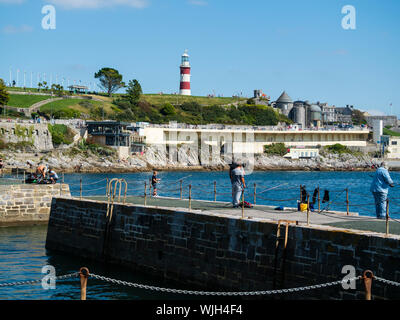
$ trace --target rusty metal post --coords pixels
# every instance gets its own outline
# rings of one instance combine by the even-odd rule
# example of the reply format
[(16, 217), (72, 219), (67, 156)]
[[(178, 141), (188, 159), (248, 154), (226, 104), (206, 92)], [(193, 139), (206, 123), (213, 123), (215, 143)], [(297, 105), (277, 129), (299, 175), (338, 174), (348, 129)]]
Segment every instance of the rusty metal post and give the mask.
[(106, 192), (106, 197), (108, 197), (109, 193), (109, 179), (107, 176), (106, 180), (107, 178)]
[(145, 180), (144, 193), (144, 204), (146, 207), (147, 197), (147, 183)]
[(191, 189), (192, 187), (190, 183), (189, 188), (189, 210), (191, 210)]
[(180, 180), (180, 198), (182, 201), (183, 197), (183, 187), (182, 186), (183, 182), (184, 181)]
[(309, 200), (309, 194), (307, 194), (307, 226), (309, 225), (310, 219), (310, 215)]
[(347, 216), (349, 216), (349, 195), (348, 188), (346, 188), (346, 204)]
[(386, 199), (386, 235), (390, 234), (389, 233), (389, 199)]
[(364, 271), (362, 278), (364, 280), (365, 294), (365, 300), (371, 300), (372, 298), (372, 290), (371, 292), (372, 286), (372, 281), (374, 277), (373, 272), (369, 270), (365, 270), (367, 271)]
[(88, 268), (84, 267), (82, 267), (79, 272), (81, 288), (81, 300), (86, 300), (86, 296), (87, 280), (89, 276), (89, 272)]
[(254, 205), (256, 205), (256, 187), (257, 187), (256, 183), (254, 183)]
[(214, 202), (216, 202), (216, 181), (214, 181)]
[(82, 178), (80, 178), (80, 199), (82, 199)]
[(318, 185), (318, 212), (320, 212), (320, 188)]

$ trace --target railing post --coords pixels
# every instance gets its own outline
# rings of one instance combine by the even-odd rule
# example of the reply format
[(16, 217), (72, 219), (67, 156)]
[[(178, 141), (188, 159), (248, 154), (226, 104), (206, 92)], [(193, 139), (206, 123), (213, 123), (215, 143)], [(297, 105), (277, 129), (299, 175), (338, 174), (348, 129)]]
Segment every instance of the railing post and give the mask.
[(386, 235), (390, 234), (389, 233), (389, 199), (386, 199)]
[(349, 197), (348, 188), (346, 188), (346, 203), (347, 217), (349, 214)]
[(180, 198), (182, 201), (183, 195), (183, 191), (182, 186), (183, 182), (184, 181), (180, 180)]
[(310, 215), (309, 200), (309, 194), (307, 194), (307, 226), (309, 225), (310, 219)]
[(318, 212), (320, 212), (320, 188), (318, 185)]
[(147, 197), (147, 183), (145, 180), (144, 193), (144, 204), (146, 207)]
[(65, 183), (64, 178), (64, 172), (62, 172), (62, 183), (64, 184)]
[(300, 185), (300, 203), (302, 203), (302, 185)]
[(23, 183), (24, 185), (26, 180), (25, 173), (25, 169), (23, 173), (24, 174)]
[(80, 199), (82, 199), (82, 178), (80, 178)]
[(149, 192), (150, 198), (152, 196), (151, 187), (152, 189), (151, 177), (149, 180)]
[(242, 219), (244, 219), (244, 187), (242, 190)]
[(254, 183), (254, 205), (256, 205), (256, 187), (257, 187), (256, 183)]
[(106, 192), (106, 197), (108, 197), (109, 193), (109, 179), (107, 176), (106, 180), (107, 178)]
[(216, 202), (216, 181), (214, 181), (214, 202)]
[(189, 210), (191, 210), (191, 189), (192, 187), (190, 183), (189, 188)]
[(79, 272), (81, 288), (81, 300), (86, 300), (86, 296), (87, 280), (89, 275), (89, 271), (86, 267), (82, 267)]
[(372, 271), (368, 270), (364, 271), (364, 272), (362, 277), (364, 281), (365, 293), (365, 300), (371, 300), (372, 296), (372, 280), (374, 276)]

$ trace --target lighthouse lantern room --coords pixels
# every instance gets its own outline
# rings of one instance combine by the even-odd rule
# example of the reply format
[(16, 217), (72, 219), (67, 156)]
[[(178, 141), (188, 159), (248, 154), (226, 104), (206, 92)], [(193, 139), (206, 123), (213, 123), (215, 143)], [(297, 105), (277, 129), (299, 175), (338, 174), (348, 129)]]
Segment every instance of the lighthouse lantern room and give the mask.
[(191, 95), (190, 78), (191, 77), (190, 72), (191, 69), (189, 61), (189, 54), (188, 56), (187, 51), (186, 49), (184, 53), (182, 56), (180, 68), (180, 95)]

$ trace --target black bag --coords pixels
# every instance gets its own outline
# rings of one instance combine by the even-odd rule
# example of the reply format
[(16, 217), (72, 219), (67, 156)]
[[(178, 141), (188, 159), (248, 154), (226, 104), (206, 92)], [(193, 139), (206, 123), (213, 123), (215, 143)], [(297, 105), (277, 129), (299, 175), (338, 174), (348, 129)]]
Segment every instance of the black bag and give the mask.
[(329, 192), (330, 191), (326, 190), (324, 191), (324, 195), (322, 203), (328, 202), (330, 201), (329, 196)]

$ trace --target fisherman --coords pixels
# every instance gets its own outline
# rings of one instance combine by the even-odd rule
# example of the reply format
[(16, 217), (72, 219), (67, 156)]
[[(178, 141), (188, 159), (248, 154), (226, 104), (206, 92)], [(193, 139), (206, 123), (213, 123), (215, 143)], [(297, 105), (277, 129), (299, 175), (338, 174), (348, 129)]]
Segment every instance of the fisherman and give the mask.
[(161, 179), (158, 179), (157, 176), (157, 172), (155, 169), (153, 172), (153, 175), (151, 179), (151, 183), (153, 188), (153, 196), (158, 196), (157, 193), (157, 183), (159, 183)]
[(239, 208), (240, 198), (246, 187), (246, 186), (244, 178), (245, 171), (244, 173), (243, 165), (240, 163), (236, 163), (236, 168), (232, 170), (231, 174), (232, 190), (232, 203), (234, 208)]
[(378, 219), (385, 219), (386, 203), (388, 192), (388, 187), (394, 187), (394, 183), (391, 178), (388, 171), (388, 164), (384, 161), (381, 165), (376, 171), (371, 185), (370, 190), (373, 194), (375, 202), (376, 211), (376, 215)]

